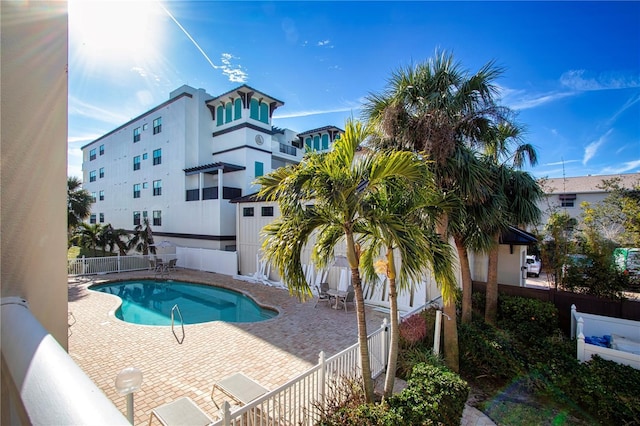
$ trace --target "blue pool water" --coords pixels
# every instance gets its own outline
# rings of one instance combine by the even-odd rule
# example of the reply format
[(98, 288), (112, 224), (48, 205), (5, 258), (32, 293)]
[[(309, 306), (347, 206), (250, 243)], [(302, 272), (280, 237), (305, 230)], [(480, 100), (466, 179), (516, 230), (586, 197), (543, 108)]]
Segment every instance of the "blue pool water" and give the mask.
[[(254, 322), (261, 321), (275, 317), (278, 313), (274, 310), (262, 308), (250, 298), (238, 292), (218, 287), (177, 281), (134, 280), (91, 286), (89, 289), (118, 296), (122, 299), (122, 303), (115, 313), (117, 318), (130, 323), (146, 325), (171, 325), (171, 310), (177, 303), (185, 324), (193, 324), (214, 321), (239, 322)], [(179, 325), (179, 317), (176, 312), (174, 317)]]

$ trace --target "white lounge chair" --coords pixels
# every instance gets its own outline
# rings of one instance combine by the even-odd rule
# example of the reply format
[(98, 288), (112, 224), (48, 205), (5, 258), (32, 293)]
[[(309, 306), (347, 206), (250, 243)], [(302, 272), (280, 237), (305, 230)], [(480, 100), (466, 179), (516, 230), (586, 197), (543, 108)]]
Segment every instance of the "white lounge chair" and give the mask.
[(170, 426), (174, 425), (179, 426), (183, 425), (204, 426), (211, 424), (213, 420), (207, 416), (208, 415), (188, 397), (183, 397), (176, 400), (156, 408), (151, 411), (149, 422), (150, 426), (154, 417), (164, 426)]

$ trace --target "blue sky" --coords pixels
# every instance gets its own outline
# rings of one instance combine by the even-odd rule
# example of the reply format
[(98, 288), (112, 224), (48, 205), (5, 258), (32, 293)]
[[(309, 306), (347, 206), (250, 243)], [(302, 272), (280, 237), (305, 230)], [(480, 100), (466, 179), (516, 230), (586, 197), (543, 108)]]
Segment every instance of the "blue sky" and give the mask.
[(526, 128), (525, 140), (538, 148), (539, 166), (528, 169), (536, 178), (640, 172), (640, 2), (306, 2), (128, 1), (92, 2), (73, 0), (69, 1), (69, 175), (81, 176), (81, 146), (167, 100), (170, 92), (185, 83), (216, 96), (245, 83), (286, 103), (275, 112), (273, 124), (300, 132), (327, 125), (342, 127), (349, 116), (359, 117), (364, 96), (382, 91), (392, 71), (429, 59), (437, 49), (449, 50), (465, 69), (474, 72), (492, 59), (506, 70), (497, 82), (501, 88), (502, 103), (518, 112), (518, 119)]

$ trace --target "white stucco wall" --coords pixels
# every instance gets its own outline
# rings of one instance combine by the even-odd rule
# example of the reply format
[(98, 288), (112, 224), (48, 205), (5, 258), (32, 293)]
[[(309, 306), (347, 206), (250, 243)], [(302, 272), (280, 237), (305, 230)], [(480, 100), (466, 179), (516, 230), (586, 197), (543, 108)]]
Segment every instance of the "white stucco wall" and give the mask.
[(0, 170), (1, 187), (0, 204), (1, 261), (0, 276), (2, 297), (21, 297), (28, 301), (32, 313), (44, 327), (63, 347), (67, 349), (67, 273), (66, 269), (67, 227), (66, 185), (67, 171), (67, 56), (67, 2), (49, 1), (34, 2), (3, 2), (1, 6), (1, 45), (0, 80), (2, 94), (0, 104), (2, 166)]

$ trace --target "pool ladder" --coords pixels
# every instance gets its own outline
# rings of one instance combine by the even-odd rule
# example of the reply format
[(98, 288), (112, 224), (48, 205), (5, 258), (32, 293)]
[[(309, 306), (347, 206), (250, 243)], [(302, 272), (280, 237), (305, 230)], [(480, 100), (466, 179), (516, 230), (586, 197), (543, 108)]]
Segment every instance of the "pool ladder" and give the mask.
[[(179, 344), (183, 343), (185, 337), (184, 324), (183, 318), (180, 310), (177, 304), (176, 304), (172, 307), (171, 312), (171, 326), (174, 336)], [(180, 324), (182, 333), (182, 337), (180, 339), (178, 336), (175, 329), (174, 324), (174, 312), (177, 312), (180, 320)]]

